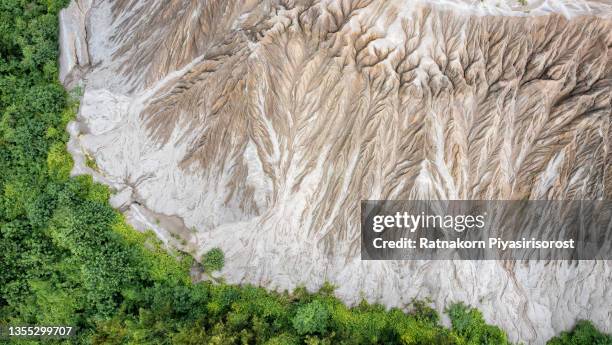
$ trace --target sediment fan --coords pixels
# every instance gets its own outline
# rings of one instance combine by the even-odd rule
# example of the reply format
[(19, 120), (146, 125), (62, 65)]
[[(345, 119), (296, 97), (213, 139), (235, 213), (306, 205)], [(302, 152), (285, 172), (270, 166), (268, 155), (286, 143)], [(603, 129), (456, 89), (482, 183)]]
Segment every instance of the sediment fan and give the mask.
[[(337, 285), (339, 297), (354, 303), (362, 297), (391, 306), (401, 306), (415, 298), (431, 298), (439, 308), (454, 300), (463, 300), (482, 309), (486, 318), (508, 330), (512, 338), (537, 344), (573, 324), (576, 318), (588, 318), (608, 333), (612, 327), (612, 264), (608, 261), (513, 264), (508, 262), (422, 261), (363, 262), (359, 260), (359, 201), (367, 199), (610, 199), (612, 195), (611, 147), (612, 97), (612, 4), (608, 1), (546, 1), (529, 4), (457, 1), (162, 1), (75, 1), (61, 14), (62, 81), (70, 87), (81, 85), (85, 88), (78, 120), (71, 124), (72, 139), (69, 146), (76, 160), (75, 174), (87, 172), (116, 189), (112, 201), (139, 228), (153, 228), (162, 239), (197, 256), (211, 247), (220, 246), (228, 256), (224, 273), (229, 282), (252, 282), (273, 289), (290, 289), (301, 284), (314, 289), (327, 280)], [(87, 156), (95, 159), (95, 166), (85, 164)]]

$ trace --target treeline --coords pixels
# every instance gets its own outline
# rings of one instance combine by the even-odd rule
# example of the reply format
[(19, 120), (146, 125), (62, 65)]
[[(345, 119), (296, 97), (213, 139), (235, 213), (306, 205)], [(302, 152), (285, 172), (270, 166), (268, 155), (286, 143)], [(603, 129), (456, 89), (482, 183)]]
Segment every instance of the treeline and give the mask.
[[(448, 313), (453, 327), (447, 328), (440, 325), (438, 315), (426, 303), (415, 302), (411, 314), (364, 303), (349, 309), (333, 296), (333, 289), (327, 286), (314, 295), (300, 288), (291, 293), (272, 293), (253, 286), (235, 286), (211, 282), (192, 283), (188, 274), (194, 262), (189, 256), (164, 250), (152, 234), (136, 232), (126, 225), (121, 215), (108, 205), (109, 190), (86, 176), (70, 178), (69, 173), (73, 163), (65, 148), (68, 137), (65, 129), (78, 106), (57, 81), (58, 33), (57, 13), (68, 1), (38, 0), (1, 0), (0, 6), (0, 325), (71, 325), (77, 328), (75, 338), (46, 341), (50, 343), (86, 344), (508, 344), (506, 334), (498, 328), (485, 323), (479, 311), (460, 304), (449, 306)], [(612, 338), (599, 332), (589, 322), (580, 322), (575, 330), (550, 341), (554, 345), (585, 344), (612, 344)], [(222, 252), (209, 253), (206, 269), (218, 269), (223, 263)], [(37, 340), (21, 340), (15, 342), (37, 344)]]

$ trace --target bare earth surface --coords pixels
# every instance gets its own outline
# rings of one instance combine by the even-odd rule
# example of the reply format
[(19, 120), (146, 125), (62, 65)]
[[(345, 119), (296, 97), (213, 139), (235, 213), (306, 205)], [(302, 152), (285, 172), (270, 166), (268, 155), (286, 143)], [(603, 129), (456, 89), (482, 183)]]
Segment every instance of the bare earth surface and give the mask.
[(166, 242), (198, 256), (212, 247), (222, 247), (227, 257), (223, 273), (229, 282), (257, 284), (282, 291), (302, 284), (314, 290), (327, 280), (338, 286), (337, 295), (351, 304), (363, 298), (390, 306), (404, 306), (414, 298), (430, 298), (440, 310), (453, 301), (464, 301), (481, 309), (487, 320), (507, 329), (512, 339), (535, 345), (572, 326), (577, 319), (590, 319), (605, 332), (612, 332), (612, 264), (608, 261), (529, 263), (448, 261), (364, 262), (359, 259), (359, 200), (373, 199), (612, 199), (612, 1), (534, 1), (524, 6), (514, 2), (441, 0), (431, 1), (334, 0), (326, 1), (195, 1), (75, 0), (61, 15), (61, 78), (68, 87), (81, 85), (84, 91), (78, 120), (70, 125), (72, 138), (68, 146), (76, 159), (74, 174), (89, 173), (117, 191), (111, 200), (137, 228), (152, 228)]

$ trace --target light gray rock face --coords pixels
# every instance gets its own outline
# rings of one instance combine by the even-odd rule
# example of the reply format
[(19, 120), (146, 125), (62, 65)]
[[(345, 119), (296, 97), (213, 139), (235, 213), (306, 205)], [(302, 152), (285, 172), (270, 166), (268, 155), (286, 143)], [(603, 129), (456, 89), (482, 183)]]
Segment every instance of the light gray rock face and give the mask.
[(83, 71), (90, 67), (90, 59), (88, 47), (88, 41), (86, 25), (89, 9), (93, 0), (79, 0), (77, 1), (72, 1), (68, 7), (60, 12), (60, 71), (59, 75), (61, 82), (70, 87), (74, 82), (79, 80)]
[(522, 7), (512, 2), (339, 0), (321, 1), (173, 1), (97, 0), (73, 3), (62, 15), (62, 81), (86, 85), (77, 122), (72, 123), (69, 147), (76, 160), (74, 174), (88, 173), (117, 190), (111, 201), (137, 228), (151, 228), (165, 241), (197, 256), (214, 246), (222, 247), (227, 257), (224, 275), (232, 283), (249, 282), (280, 290), (302, 285), (314, 290), (328, 280), (338, 286), (337, 295), (351, 304), (364, 297), (389, 306), (404, 306), (414, 298), (431, 298), (439, 311), (451, 302), (464, 301), (481, 309), (487, 320), (505, 328), (513, 339), (536, 345), (573, 325), (577, 319), (589, 319), (606, 331), (612, 331), (612, 265), (609, 261), (530, 263), (458, 261), (364, 262), (359, 259), (359, 201), (365, 199), (608, 199), (612, 198), (611, 147), (612, 4), (600, 1), (538, 1)]

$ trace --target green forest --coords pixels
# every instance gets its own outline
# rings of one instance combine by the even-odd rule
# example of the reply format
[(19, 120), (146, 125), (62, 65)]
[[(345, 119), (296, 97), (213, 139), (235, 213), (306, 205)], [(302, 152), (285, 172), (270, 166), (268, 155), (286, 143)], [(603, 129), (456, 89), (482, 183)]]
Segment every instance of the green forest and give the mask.
[[(108, 204), (110, 189), (94, 182), (90, 176), (69, 177), (73, 159), (66, 150), (68, 135), (65, 129), (78, 107), (78, 97), (66, 91), (58, 81), (58, 12), (68, 2), (56, 0), (1, 0), (0, 5), (0, 192), (0, 325), (68, 325), (76, 327), (76, 335), (70, 338), (45, 340), (44, 343), (79, 344), (509, 344), (504, 331), (486, 323), (478, 310), (462, 304), (448, 305), (447, 312), (452, 324), (450, 328), (441, 325), (439, 315), (425, 302), (414, 302), (409, 312), (365, 303), (349, 308), (333, 296), (333, 286), (326, 286), (314, 294), (300, 288), (292, 292), (276, 293), (252, 286), (236, 286), (217, 281), (192, 283), (189, 273), (191, 266), (200, 265), (187, 255), (165, 249), (151, 233), (137, 232), (126, 224), (122, 216)], [(612, 337), (601, 333), (587, 321), (580, 321), (575, 328), (549, 341), (550, 345), (589, 344), (612, 344)], [(221, 268), (224, 262), (223, 253), (216, 249), (204, 256), (202, 266), (209, 272)], [(39, 344), (37, 339), (0, 339), (0, 343)]]

